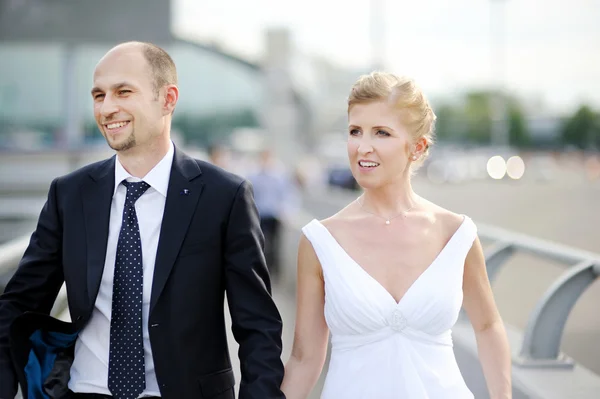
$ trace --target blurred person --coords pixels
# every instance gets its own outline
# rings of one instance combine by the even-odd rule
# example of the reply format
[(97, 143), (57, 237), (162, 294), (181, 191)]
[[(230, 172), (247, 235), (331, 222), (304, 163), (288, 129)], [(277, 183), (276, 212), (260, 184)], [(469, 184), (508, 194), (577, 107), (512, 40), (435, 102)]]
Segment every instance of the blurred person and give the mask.
[(260, 223), (265, 239), (265, 252), (266, 262), (271, 274), (275, 277), (279, 276), (281, 264), (278, 254), (280, 250), (282, 221), (296, 209), (298, 200), (297, 184), (277, 160), (272, 150), (267, 148), (262, 150), (259, 156), (258, 168), (255, 172), (248, 175), (248, 179), (253, 184), (254, 195), (260, 219)]
[(477, 339), (479, 354), (491, 398), (511, 398), (511, 360), (505, 329), (495, 303), (486, 272), (485, 261), (475, 224), (468, 216), (455, 214), (420, 197), (412, 189), (411, 176), (427, 155), (433, 140), (434, 114), (422, 92), (412, 80), (385, 73), (375, 72), (361, 77), (352, 87), (348, 101), (348, 131), (347, 150), (352, 173), (364, 191), (358, 198), (334, 215), (322, 221), (313, 220), (304, 227), (298, 250), (297, 315), (292, 353), (287, 363), (282, 389), (288, 399), (307, 398), (320, 374), (326, 357), (329, 330), (331, 334), (331, 360), (321, 398), (326, 399), (397, 399), (462, 399), (473, 398), (459, 370), (452, 347), (451, 330), (463, 305), (472, 323)]
[(586, 173), (588, 180), (592, 181), (600, 179), (600, 155), (596, 154), (591, 154), (586, 159), (584, 164)]
[(296, 169), (299, 176), (299, 180), (301, 181), (301, 188), (304, 190), (311, 190), (311, 192), (322, 191), (326, 188), (327, 182), (326, 174), (324, 170), (325, 166), (319, 157), (311, 154), (304, 154), (298, 162)]
[[(190, 158), (170, 141), (171, 118), (179, 97), (175, 64), (165, 51), (149, 43), (128, 42), (112, 48), (99, 62), (94, 70), (92, 91), (95, 119), (104, 138), (117, 155), (53, 180), (36, 229), (17, 270), (0, 299), (0, 399), (15, 398), (18, 380), (25, 397), (134, 399), (140, 397), (233, 399), (235, 382), (227, 344), (223, 298), (226, 294), (234, 336), (238, 343), (241, 368), (240, 398), (284, 398), (280, 388), (284, 368), (280, 359), (282, 322), (271, 296), (270, 280), (262, 251), (263, 238), (249, 182), (206, 163)], [(48, 316), (63, 281), (66, 285), (71, 324)]]
[(208, 152), (209, 162), (227, 171), (231, 165), (231, 158), (229, 150), (224, 146), (220, 144), (211, 144), (208, 148)]

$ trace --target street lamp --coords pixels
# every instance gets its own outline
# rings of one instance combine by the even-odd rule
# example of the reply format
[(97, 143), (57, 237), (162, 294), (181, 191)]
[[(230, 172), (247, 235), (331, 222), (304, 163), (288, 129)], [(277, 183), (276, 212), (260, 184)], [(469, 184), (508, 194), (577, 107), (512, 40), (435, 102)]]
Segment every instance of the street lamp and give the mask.
[(492, 122), (491, 133), (491, 143), (498, 146), (508, 146), (510, 141), (509, 138), (508, 113), (507, 100), (504, 90), (506, 68), (505, 21), (505, 0), (491, 0), (490, 5), (490, 42), (492, 85), (492, 92), (491, 115)]

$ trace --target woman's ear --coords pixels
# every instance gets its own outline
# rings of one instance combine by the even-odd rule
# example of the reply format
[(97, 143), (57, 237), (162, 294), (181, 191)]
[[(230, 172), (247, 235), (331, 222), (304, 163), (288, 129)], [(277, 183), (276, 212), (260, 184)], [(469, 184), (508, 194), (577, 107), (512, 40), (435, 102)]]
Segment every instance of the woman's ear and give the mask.
[(425, 154), (429, 146), (427, 139), (424, 137), (420, 137), (412, 146), (413, 150), (411, 154), (411, 160), (414, 161), (418, 160), (419, 158)]

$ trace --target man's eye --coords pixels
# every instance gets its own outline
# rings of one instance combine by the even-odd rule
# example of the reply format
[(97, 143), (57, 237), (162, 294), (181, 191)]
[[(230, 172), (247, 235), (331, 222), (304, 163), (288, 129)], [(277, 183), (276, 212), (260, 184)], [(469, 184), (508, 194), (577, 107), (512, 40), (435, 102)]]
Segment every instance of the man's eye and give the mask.
[(132, 91), (130, 90), (121, 90), (118, 92), (120, 95), (124, 94), (129, 93)]

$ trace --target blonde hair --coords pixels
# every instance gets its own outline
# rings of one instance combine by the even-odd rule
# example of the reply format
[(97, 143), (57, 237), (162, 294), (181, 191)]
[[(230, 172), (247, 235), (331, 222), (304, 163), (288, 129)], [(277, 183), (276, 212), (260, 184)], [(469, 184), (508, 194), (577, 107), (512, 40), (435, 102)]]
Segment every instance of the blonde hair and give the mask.
[(408, 129), (414, 141), (422, 137), (426, 139), (427, 143), (426, 149), (420, 159), (420, 164), (426, 158), (429, 152), (429, 147), (434, 143), (434, 129), (436, 117), (421, 89), (416, 84), (413, 79), (406, 77), (400, 77), (390, 73), (376, 72), (360, 76), (351, 89), (348, 99), (348, 113), (352, 106), (376, 101), (389, 100), (402, 114), (403, 122)]

